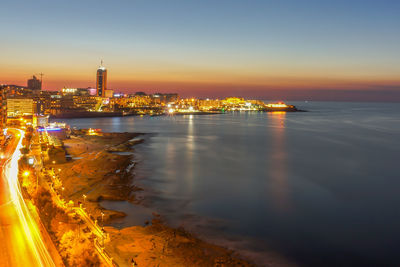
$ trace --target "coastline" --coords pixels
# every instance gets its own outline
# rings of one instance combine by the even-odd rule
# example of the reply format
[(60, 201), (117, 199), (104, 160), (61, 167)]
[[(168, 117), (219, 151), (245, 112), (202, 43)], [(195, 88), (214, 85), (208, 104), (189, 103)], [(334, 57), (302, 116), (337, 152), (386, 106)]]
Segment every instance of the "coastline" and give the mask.
[[(116, 219), (126, 217), (125, 213), (118, 211), (105, 209), (101, 204), (102, 200), (115, 201), (127, 201), (140, 206), (140, 202), (135, 197), (135, 193), (144, 189), (135, 186), (132, 171), (134, 167), (134, 157), (131, 153), (136, 145), (144, 140), (139, 138), (145, 134), (141, 133), (104, 133), (100, 136), (91, 136), (85, 135), (79, 130), (74, 130), (70, 139), (64, 140), (65, 151), (71, 156), (71, 161), (60, 164), (52, 164), (48, 167), (52, 167), (57, 171), (64, 187), (63, 196), (77, 203), (81, 202), (92, 218), (98, 221), (100, 225), (108, 224)], [(253, 266), (250, 262), (242, 259), (236, 252), (205, 242), (182, 228), (173, 228), (166, 225), (160, 215), (153, 213), (153, 220), (146, 222), (146, 226), (133, 226), (120, 229), (109, 226), (103, 227), (110, 236), (110, 241), (105, 244), (106, 248), (120, 266), (128, 266), (130, 261), (129, 257), (134, 257), (139, 266), (158, 265), (156, 264), (179, 266), (211, 266), (219, 263), (228, 265)]]

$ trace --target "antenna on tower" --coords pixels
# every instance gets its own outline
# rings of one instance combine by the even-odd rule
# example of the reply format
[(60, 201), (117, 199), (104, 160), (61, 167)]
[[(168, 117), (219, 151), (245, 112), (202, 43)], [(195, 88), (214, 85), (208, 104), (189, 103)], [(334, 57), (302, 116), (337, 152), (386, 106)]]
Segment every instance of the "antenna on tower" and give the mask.
[(40, 75), (40, 81), (42, 82), (44, 74), (42, 72), (38, 74)]
[(40, 73), (37, 74), (40, 76), (40, 89), (42, 89), (43, 79), (44, 74), (42, 72)]

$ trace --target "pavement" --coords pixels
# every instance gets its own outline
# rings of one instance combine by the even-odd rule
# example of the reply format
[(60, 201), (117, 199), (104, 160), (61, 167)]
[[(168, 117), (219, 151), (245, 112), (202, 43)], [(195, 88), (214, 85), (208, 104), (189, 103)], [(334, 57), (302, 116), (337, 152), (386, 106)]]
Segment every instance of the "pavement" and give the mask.
[(4, 152), (4, 157), (0, 162), (0, 169), (1, 173), (0, 184), (0, 266), (22, 266), (26, 267), (33, 266), (56, 266), (51, 256), (46, 247), (39, 229), (24, 200), (21, 191), (18, 180), (18, 161), (20, 157), (20, 150), (24, 132), (16, 129), (9, 129), (9, 133), (13, 135), (12, 139), (9, 143)]

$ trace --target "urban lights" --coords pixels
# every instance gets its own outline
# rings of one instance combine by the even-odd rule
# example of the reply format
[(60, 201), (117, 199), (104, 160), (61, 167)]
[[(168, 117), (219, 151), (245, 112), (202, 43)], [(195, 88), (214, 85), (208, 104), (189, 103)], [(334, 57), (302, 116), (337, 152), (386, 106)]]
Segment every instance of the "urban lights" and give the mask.
[(28, 171), (24, 171), (23, 174), (24, 177), (28, 177), (30, 174), (30, 172)]

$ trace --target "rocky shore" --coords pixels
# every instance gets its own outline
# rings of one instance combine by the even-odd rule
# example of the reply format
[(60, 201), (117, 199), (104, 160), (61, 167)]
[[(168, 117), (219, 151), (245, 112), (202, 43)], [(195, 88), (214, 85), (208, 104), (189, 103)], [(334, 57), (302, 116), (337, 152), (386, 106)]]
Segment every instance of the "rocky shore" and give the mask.
[[(67, 154), (71, 160), (62, 164), (50, 164), (53, 169), (57, 172), (63, 185), (63, 198), (72, 200), (76, 203), (80, 203), (85, 207), (92, 218), (105, 223), (111, 222), (115, 219), (127, 216), (122, 212), (104, 209), (101, 205), (102, 200), (135, 202), (135, 192), (143, 190), (134, 185), (133, 169), (134, 165), (134, 158), (133, 151), (135, 145), (143, 141), (140, 133), (103, 133), (99, 135), (87, 135), (82, 131), (74, 131), (70, 139), (64, 140), (64, 146)], [(104, 227), (110, 237), (110, 241), (105, 244), (107, 250), (120, 266), (131, 266), (132, 259), (140, 266), (253, 266), (247, 261), (242, 259), (233, 251), (207, 243), (197, 238), (183, 229), (176, 229), (166, 226), (159, 215), (154, 214), (154, 219), (146, 226), (134, 226), (122, 229), (118, 229), (111, 227)]]

